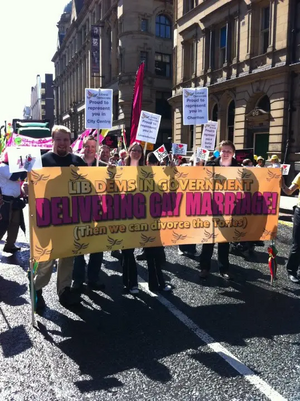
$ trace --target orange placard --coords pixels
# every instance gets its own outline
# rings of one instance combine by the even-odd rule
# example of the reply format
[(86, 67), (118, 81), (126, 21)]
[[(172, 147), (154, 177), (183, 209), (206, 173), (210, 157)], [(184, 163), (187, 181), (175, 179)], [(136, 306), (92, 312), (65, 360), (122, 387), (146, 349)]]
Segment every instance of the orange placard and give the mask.
[(275, 237), (277, 231), (281, 173), (279, 169), (230, 167), (107, 167), (53, 167), (32, 171), (29, 175), (29, 197), (31, 241), (31, 258), (40, 261), (101, 251), (120, 249), (200, 243), (252, 241), (257, 240), (268, 240)]

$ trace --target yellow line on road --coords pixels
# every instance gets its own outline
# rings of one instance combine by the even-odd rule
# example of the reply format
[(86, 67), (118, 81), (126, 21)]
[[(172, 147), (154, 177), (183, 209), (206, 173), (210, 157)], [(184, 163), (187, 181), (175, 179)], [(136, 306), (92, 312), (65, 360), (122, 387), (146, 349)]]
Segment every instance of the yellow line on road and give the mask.
[(279, 220), (279, 224), (286, 225), (284, 226), (292, 227), (293, 225), (293, 223), (292, 222), (284, 221)]

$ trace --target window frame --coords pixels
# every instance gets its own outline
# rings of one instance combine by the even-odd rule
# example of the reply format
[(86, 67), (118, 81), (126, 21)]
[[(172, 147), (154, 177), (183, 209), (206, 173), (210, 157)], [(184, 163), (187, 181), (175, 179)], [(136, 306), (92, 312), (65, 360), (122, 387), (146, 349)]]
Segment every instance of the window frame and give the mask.
[[(155, 52), (155, 75), (167, 78), (172, 78), (172, 54), (163, 53), (157, 52)], [(157, 67), (157, 63), (162, 63), (161, 66), (161, 67), (165, 67), (160, 69), (163, 71), (165, 71), (165, 73), (163, 74), (157, 73), (157, 71), (159, 68)], [(169, 61), (168, 62), (164, 61), (164, 57), (169, 57)], [(167, 72), (167, 66), (169, 66), (169, 75)], [(161, 60), (156, 59), (161, 56)]]
[[(172, 22), (170, 18), (165, 14), (161, 13), (156, 15), (155, 24), (155, 36), (158, 38), (166, 39), (171, 40), (172, 38)], [(163, 22), (159, 20), (163, 17), (164, 18), (164, 22)], [(164, 29), (164, 34), (162, 34), (162, 29)], [(167, 33), (167, 27), (169, 31), (168, 35)], [(158, 29), (158, 33), (157, 31)]]

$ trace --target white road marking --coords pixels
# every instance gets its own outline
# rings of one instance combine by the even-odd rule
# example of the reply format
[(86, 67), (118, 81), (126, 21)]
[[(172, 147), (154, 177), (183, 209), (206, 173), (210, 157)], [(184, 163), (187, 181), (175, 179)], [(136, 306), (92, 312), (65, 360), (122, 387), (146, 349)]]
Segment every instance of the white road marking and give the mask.
[(139, 276), (139, 284), (143, 291), (156, 298), (163, 305), (175, 316), (189, 329), (193, 332), (211, 349), (215, 352), (231, 366), (241, 375), (253, 385), (262, 393), (272, 401), (287, 401), (287, 399), (282, 396), (267, 383), (257, 375), (237, 358), (232, 353), (219, 343), (218, 343), (207, 333), (198, 326), (189, 318), (167, 299), (161, 295), (158, 295), (152, 292), (148, 288), (148, 284)]

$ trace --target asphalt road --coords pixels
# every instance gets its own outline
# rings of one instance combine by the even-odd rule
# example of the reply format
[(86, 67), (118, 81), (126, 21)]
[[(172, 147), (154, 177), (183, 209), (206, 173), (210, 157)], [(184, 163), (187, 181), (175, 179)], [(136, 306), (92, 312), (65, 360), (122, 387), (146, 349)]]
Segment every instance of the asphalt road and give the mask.
[(106, 252), (101, 278), (106, 284), (105, 292), (86, 292), (82, 297), (82, 305), (79, 309), (70, 311), (60, 305), (56, 293), (56, 272), (44, 292), (47, 308), (43, 317), (36, 316), (37, 328), (31, 327), (31, 312), (26, 271), (28, 267), (29, 245), (23, 234), (18, 237), (22, 250), (13, 256), (3, 253), (1, 244), (0, 284), (0, 400), (166, 400), (300, 400), (300, 360), (299, 356), (300, 332), (300, 285), (288, 282), (284, 267), (291, 240), (290, 216), (282, 216), (276, 245), (279, 251), (278, 264), (278, 280), (271, 287), (266, 248), (256, 248), (255, 256), (248, 260), (240, 256), (231, 255), (232, 269), (236, 280), (227, 283), (218, 274), (215, 262), (209, 280), (200, 282), (197, 261), (185, 256), (178, 256), (176, 247), (167, 248), (167, 262), (164, 272), (167, 279), (174, 287), (173, 293), (157, 296), (147, 291), (147, 272), (145, 262), (140, 262), (138, 268), (141, 292), (136, 297), (123, 293), (120, 264)]

